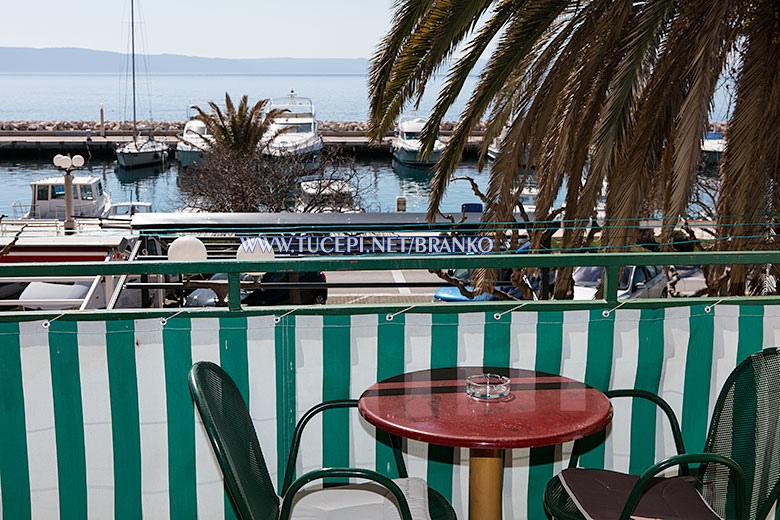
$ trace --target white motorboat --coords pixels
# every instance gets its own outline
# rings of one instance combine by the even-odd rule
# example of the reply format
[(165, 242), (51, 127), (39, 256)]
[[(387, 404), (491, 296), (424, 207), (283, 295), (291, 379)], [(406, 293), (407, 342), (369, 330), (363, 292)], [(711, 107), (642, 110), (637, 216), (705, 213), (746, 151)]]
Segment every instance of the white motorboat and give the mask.
[(414, 115), (408, 115), (400, 117), (397, 127), (397, 134), (391, 145), (392, 154), (399, 161), (406, 164), (415, 165), (433, 165), (438, 161), (444, 148), (444, 144), (437, 138), (434, 144), (433, 149), (430, 155), (426, 157), (420, 156), (421, 146), (420, 135), (428, 120), (422, 116)]
[(515, 208), (515, 213), (520, 212), (519, 206), (521, 205), (527, 214), (531, 215), (535, 214), (536, 205), (536, 201), (538, 194), (538, 188), (531, 186), (526, 186), (519, 195), (518, 200), (518, 207)]
[(500, 150), (500, 143), (494, 140), (488, 147), (486, 154), (489, 160), (495, 160)]
[[(520, 192), (518, 199), (518, 206), (516, 206), (514, 212), (519, 214), (520, 210), (519, 207), (521, 204), (526, 213), (533, 218), (536, 210), (536, 203), (538, 195), (538, 189), (532, 185), (528, 185)], [(596, 220), (599, 226), (604, 225), (606, 213), (606, 183), (605, 181), (603, 189), (597, 200), (596, 211)], [(559, 215), (556, 219), (561, 219)]]
[[(14, 218), (35, 219), (46, 219), (65, 220), (66, 216), (65, 203), (65, 176), (59, 176), (41, 179), (30, 183), (32, 191), (32, 201), (30, 205), (25, 205), (16, 200), (12, 205), (15, 213)], [(109, 214), (112, 202), (108, 193), (104, 191), (101, 178), (90, 176), (77, 176), (72, 177), (73, 189), (73, 207), (74, 217), (103, 217)]]
[(714, 165), (719, 163), (726, 147), (726, 140), (723, 135), (718, 132), (707, 132), (703, 137), (701, 147), (703, 158), (706, 165)]
[(136, 100), (135, 57), (135, 32), (134, 1), (131, 0), (131, 23), (130, 27), (131, 39), (131, 55), (132, 95), (133, 117), (133, 137), (131, 142), (121, 145), (116, 151), (117, 159), (120, 165), (126, 168), (138, 167), (163, 162), (167, 156), (167, 145), (154, 141), (152, 136), (150, 135), (148, 140), (144, 140), (140, 137), (137, 125)]
[[(36, 276), (0, 280), (0, 306), (35, 310), (120, 308), (141, 307), (141, 289), (126, 289), (125, 281), (139, 281), (136, 276), (120, 275), (48, 275), (43, 272)], [(27, 227), (15, 233), (0, 235), (0, 246), (8, 250), (1, 263), (56, 262), (119, 262), (134, 259), (140, 250), (141, 241), (136, 237), (114, 231), (95, 230), (87, 234), (64, 235), (51, 228)]]
[(267, 135), (276, 137), (269, 139), (265, 139), (260, 144), (262, 152), (272, 156), (295, 155), (316, 155), (322, 150), (323, 142), (318, 130), (315, 109), (311, 99), (298, 96), (292, 90), (289, 95), (283, 98), (274, 98), (268, 105), (267, 110), (281, 109), (288, 111), (273, 120)]
[(509, 129), (506, 125), (501, 131), (499, 135), (495, 138), (493, 140), (488, 147), (486, 154), (489, 160), (495, 161), (500, 151), (501, 146), (503, 141), (508, 133)]
[[(151, 213), (151, 203), (135, 201), (114, 203), (108, 193), (104, 190), (102, 181), (99, 177), (74, 175), (72, 179), (73, 189), (73, 213), (75, 218), (101, 218), (126, 220), (138, 213)], [(32, 192), (31, 205), (23, 204), (17, 200), (12, 203), (15, 219), (34, 220), (41, 221), (45, 220), (60, 221), (66, 220), (65, 181), (64, 175), (37, 180), (30, 183)]]
[(355, 206), (355, 190), (351, 183), (346, 179), (336, 177), (332, 178), (312, 178), (304, 177), (300, 184), (299, 200), (295, 211), (302, 212), (337, 213), (348, 213), (360, 211)]
[(201, 120), (192, 118), (186, 123), (182, 134), (179, 139), (176, 149), (176, 158), (183, 167), (188, 167), (197, 163), (200, 159), (203, 152), (211, 148), (211, 137), (208, 133), (206, 126)]

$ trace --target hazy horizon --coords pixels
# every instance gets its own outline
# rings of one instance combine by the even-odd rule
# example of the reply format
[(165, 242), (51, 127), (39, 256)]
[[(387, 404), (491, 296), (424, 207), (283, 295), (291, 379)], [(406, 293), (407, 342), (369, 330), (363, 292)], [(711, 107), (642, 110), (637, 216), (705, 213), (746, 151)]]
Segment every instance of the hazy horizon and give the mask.
[[(393, 0), (328, 0), (299, 0), (293, 5), (282, 2), (246, 2), (242, 0), (224, 0), (218, 4), (202, 2), (154, 2), (135, 0), (136, 53), (149, 55), (172, 54), (209, 58), (248, 59), (280, 56), (296, 58), (369, 58), (373, 53), (377, 44), (391, 27), (393, 18)], [(0, 24), (0, 46), (36, 48), (84, 48), (99, 51), (128, 52), (130, 45), (130, 0), (99, 2), (84, 0), (38, 0), (34, 2), (6, 2)]]
[[(366, 58), (271, 57), (259, 58), (215, 58), (169, 53), (154, 54), (136, 54), (136, 70), (138, 74), (189, 73), (221, 74), (236, 73), (286, 74), (366, 74), (369, 62)], [(41, 48), (0, 46), (0, 73), (105, 73), (124, 74), (128, 72), (129, 61), (127, 53), (72, 47), (45, 47)]]

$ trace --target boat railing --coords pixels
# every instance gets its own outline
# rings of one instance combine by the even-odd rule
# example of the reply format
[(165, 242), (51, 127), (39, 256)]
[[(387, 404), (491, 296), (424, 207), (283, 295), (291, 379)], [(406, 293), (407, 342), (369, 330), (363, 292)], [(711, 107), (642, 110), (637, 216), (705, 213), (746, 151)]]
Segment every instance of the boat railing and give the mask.
[[(95, 201), (90, 203), (74, 204), (73, 211), (75, 217), (92, 217), (96, 206)], [(66, 211), (64, 207), (55, 207), (55, 219), (66, 219)]]
[(309, 112), (286, 112), (281, 114), (278, 119), (313, 119), (314, 117), (313, 113)]
[(281, 107), (290, 106), (313, 105), (313, 102), (311, 98), (298, 96), (297, 95), (293, 96), (289, 96), (284, 97), (272, 98), (270, 104), (271, 108), (277, 108)]
[(37, 212), (38, 214), (37, 207), (35, 207), (31, 214), (31, 210), (33, 210), (33, 206), (30, 204), (24, 204), (17, 200), (12, 203), (13, 214), (15, 219), (27, 217), (32, 218), (38, 218)]

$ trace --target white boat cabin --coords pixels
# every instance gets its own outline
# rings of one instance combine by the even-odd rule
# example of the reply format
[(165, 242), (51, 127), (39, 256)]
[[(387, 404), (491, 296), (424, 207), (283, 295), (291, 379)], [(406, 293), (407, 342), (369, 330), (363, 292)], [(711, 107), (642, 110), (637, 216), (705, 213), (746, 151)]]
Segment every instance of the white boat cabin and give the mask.
[[(24, 208), (28, 211), (21, 218), (32, 218), (64, 220), (66, 216), (65, 205), (65, 181), (64, 176), (59, 176), (38, 180), (31, 183), (32, 195), (32, 204), (28, 207), (15, 203), (14, 208)], [(111, 200), (109, 194), (105, 192), (100, 178), (91, 176), (73, 176), (73, 205), (74, 217), (101, 217), (107, 214), (111, 206)]]
[(264, 153), (277, 156), (287, 154), (299, 155), (316, 154), (323, 148), (323, 142), (318, 132), (315, 110), (311, 98), (297, 96), (293, 91), (286, 97), (272, 99), (267, 108), (268, 111), (278, 109), (286, 111), (273, 120), (268, 135), (275, 136), (271, 141), (266, 139), (260, 144)]
[(408, 115), (400, 117), (397, 127), (397, 136), (391, 144), (391, 150), (396, 160), (409, 165), (430, 166), (436, 163), (439, 159), (444, 149), (444, 144), (437, 138), (429, 156), (425, 157), (420, 156), (422, 145), (420, 138), (428, 120), (426, 118), (416, 115)]

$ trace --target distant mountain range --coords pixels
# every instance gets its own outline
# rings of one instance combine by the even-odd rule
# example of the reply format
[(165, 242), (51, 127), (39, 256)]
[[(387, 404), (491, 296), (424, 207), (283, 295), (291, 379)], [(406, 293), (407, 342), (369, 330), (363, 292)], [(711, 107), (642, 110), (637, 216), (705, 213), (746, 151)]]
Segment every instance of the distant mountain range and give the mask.
[[(156, 55), (136, 55), (137, 68), (144, 74), (146, 62), (150, 73), (256, 74), (335, 74), (364, 75), (368, 69), (368, 60), (362, 58), (350, 59), (267, 58), (245, 59), (206, 58), (172, 54), (158, 54)], [(0, 47), (0, 73), (126, 73), (128, 58), (122, 53), (75, 48), (34, 48)]]

